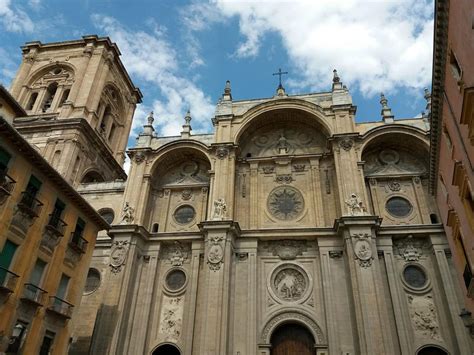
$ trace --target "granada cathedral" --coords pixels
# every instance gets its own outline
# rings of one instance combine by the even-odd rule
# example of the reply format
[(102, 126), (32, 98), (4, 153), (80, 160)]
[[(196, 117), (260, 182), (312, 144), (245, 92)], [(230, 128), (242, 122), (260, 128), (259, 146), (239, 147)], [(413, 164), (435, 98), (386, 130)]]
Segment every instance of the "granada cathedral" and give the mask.
[[(22, 47), (23, 60), (10, 91), (29, 115), (15, 118), (14, 126), (110, 224), (110, 231), (98, 234), (81, 304), (76, 306), (68, 325), (72, 330), (69, 354), (174, 355), (294, 355), (471, 354), (474, 344), (459, 315), (463, 297), (454, 275), (451, 255), (429, 182), (429, 132), (430, 94), (426, 90), (427, 110), (420, 118), (395, 119), (385, 96), (381, 96), (381, 117), (364, 117), (365, 122), (355, 122), (356, 106), (336, 70), (326, 92), (289, 95), (281, 84), (265, 98), (235, 100), (228, 81), (216, 105), (210, 134), (192, 133), (192, 110), (184, 116), (181, 135), (164, 137), (154, 127), (161, 119), (150, 114), (133, 147), (126, 149), (134, 111), (142, 96), (131, 80), (120, 59), (120, 50), (108, 37), (85, 36), (78, 40), (55, 43), (30, 42)], [(122, 168), (126, 154), (132, 161), (128, 178)]]

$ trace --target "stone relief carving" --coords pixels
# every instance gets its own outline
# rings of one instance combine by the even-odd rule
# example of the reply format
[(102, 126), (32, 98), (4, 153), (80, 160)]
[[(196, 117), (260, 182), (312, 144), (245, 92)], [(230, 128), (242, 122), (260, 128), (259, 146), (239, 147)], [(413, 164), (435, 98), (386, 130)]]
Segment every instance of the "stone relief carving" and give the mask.
[(167, 257), (172, 265), (175, 266), (182, 266), (187, 259), (188, 257), (188, 252), (184, 250), (183, 246), (180, 242), (176, 241), (172, 245), (166, 248), (167, 253)]
[(362, 201), (359, 196), (355, 193), (351, 193), (350, 197), (345, 202), (348, 208), (347, 211), (347, 215), (354, 216), (359, 216), (364, 215), (366, 214), (365, 209), (365, 208)]
[(435, 306), (432, 295), (428, 294), (429, 295), (422, 296), (408, 295), (408, 300), (410, 311), (410, 317), (413, 323), (414, 329), (416, 334), (421, 337), (430, 338), (434, 340), (441, 341), (441, 337), (437, 317)]
[(297, 172), (303, 172), (305, 169), (305, 164), (295, 164), (294, 166), (293, 164), (294, 171)]
[(263, 247), (271, 252), (274, 256), (278, 256), (282, 260), (294, 260), (298, 255), (302, 255), (307, 249), (307, 240), (279, 240), (277, 241), (273, 241), (265, 242)]
[(271, 192), (268, 198), (267, 203), (267, 207), (269, 211), (272, 215), (278, 219), (283, 220), (291, 220), (296, 218), (303, 212), (304, 208), (304, 200), (302, 194), (296, 189), (292, 187), (286, 186), (281, 186), (283, 187), (278, 187)]
[(244, 156), (248, 153), (253, 157), (271, 156), (289, 154), (320, 153), (325, 151), (326, 144), (326, 140), (323, 134), (314, 128), (306, 125), (295, 124), (294, 126), (281, 128), (281, 125), (272, 127), (266, 126), (256, 130), (252, 136), (242, 143), (241, 150)]
[(115, 241), (112, 246), (110, 256), (110, 265), (112, 273), (119, 273), (122, 269), (122, 268), (125, 263), (127, 257), (129, 246), (129, 241)]
[(226, 218), (227, 212), (227, 206), (225, 201), (223, 198), (219, 198), (219, 199), (214, 201), (214, 208), (212, 220), (223, 220)]
[(344, 138), (339, 142), (339, 146), (343, 149), (347, 151), (348, 151), (353, 147), (354, 141), (350, 138)]
[(283, 269), (279, 270), (273, 278), (272, 286), (273, 290), (277, 297), (285, 301), (296, 301), (302, 298), (308, 286), (306, 279), (302, 272), (293, 267), (288, 267)]
[(134, 208), (130, 206), (128, 202), (126, 202), (124, 207), (122, 211), (121, 221), (120, 224), (131, 224), (134, 220)]
[(291, 174), (286, 174), (282, 175), (277, 175), (275, 181), (280, 184), (288, 184), (292, 182), (294, 180)]
[(371, 238), (369, 234), (365, 233), (359, 233), (357, 234), (353, 234), (352, 237), (354, 240), (354, 253), (359, 262), (359, 265), (364, 268), (368, 268), (372, 265), (373, 257), (371, 242)]
[(209, 247), (207, 261), (209, 267), (212, 271), (216, 271), (220, 269), (223, 262), (224, 254), (224, 250), (223, 245), (225, 241), (223, 236), (213, 236), (208, 239)]
[(211, 168), (207, 162), (189, 157), (185, 162), (172, 166), (166, 170), (163, 174), (153, 174), (152, 186), (158, 190), (168, 187), (170, 185), (174, 187), (177, 185), (186, 185), (188, 186), (197, 185), (201, 187), (204, 184), (208, 184), (210, 179), (208, 171)]
[(325, 182), (326, 194), (330, 194), (331, 193), (331, 189), (330, 178), (329, 171), (327, 170), (325, 170)]
[(134, 161), (138, 164), (142, 163), (145, 159), (145, 154), (143, 152), (139, 152), (134, 155)]
[(398, 181), (394, 180), (390, 180), (387, 185), (390, 190), (396, 192), (401, 190), (401, 185)]
[(425, 239), (416, 239), (410, 234), (408, 237), (394, 242), (394, 245), (399, 256), (403, 258), (405, 261), (410, 262), (414, 261), (415, 262), (419, 261), (423, 254), (423, 249), (425, 249), (429, 246)]
[(406, 174), (419, 175), (426, 173), (427, 169), (426, 168), (427, 164), (412, 154), (403, 150), (383, 149), (382, 150), (370, 153), (362, 157), (365, 162), (364, 169), (365, 175), (377, 176), (384, 175)]
[(275, 167), (273, 166), (266, 166), (262, 167), (262, 169), (265, 174), (270, 174), (274, 172), (275, 171)]
[(184, 200), (190, 200), (192, 196), (192, 191), (190, 189), (186, 189), (181, 192), (181, 198)]
[(225, 158), (229, 155), (229, 149), (225, 147), (218, 147), (216, 150), (216, 156), (221, 160)]
[(246, 174), (244, 174), (246, 173), (242, 174), (242, 185), (241, 194), (244, 199), (246, 196)]
[(161, 316), (160, 327), (160, 333), (164, 334), (166, 338), (172, 340), (176, 341), (180, 337), (181, 333), (182, 326), (183, 304), (183, 297), (176, 297), (172, 298), (164, 296), (163, 299), (163, 304)]

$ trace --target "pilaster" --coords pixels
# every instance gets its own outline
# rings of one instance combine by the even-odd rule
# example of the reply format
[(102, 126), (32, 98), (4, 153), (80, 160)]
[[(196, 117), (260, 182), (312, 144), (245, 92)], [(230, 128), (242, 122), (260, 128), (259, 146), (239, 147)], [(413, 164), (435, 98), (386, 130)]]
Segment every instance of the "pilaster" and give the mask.
[(200, 228), (204, 236), (205, 245), (204, 266), (205, 271), (203, 274), (204, 278), (202, 286), (206, 293), (204, 303), (202, 308), (203, 314), (198, 315), (206, 320), (200, 332), (200, 354), (213, 355), (227, 354), (229, 345), (229, 295), (231, 283), (231, 275), (233, 254), (235, 238), (240, 234), (240, 229), (238, 223), (231, 221), (207, 221), (200, 224)]
[(381, 222), (378, 216), (346, 216), (336, 220), (336, 228), (339, 234), (344, 238), (345, 248), (344, 253), (347, 259), (352, 291), (352, 300), (354, 307), (359, 345), (359, 353), (368, 355), (389, 354), (395, 353), (388, 338), (386, 328), (389, 320), (384, 316), (386, 312), (380, 307), (383, 303), (381, 291), (382, 286), (378, 281), (379, 268), (376, 245), (376, 232)]

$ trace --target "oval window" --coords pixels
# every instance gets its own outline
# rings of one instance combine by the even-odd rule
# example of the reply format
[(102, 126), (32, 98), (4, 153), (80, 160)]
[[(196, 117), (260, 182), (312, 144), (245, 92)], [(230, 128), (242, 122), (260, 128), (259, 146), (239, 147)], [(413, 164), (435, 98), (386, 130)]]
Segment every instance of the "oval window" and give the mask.
[(407, 199), (400, 197), (392, 197), (387, 201), (386, 206), (386, 210), (392, 215), (400, 218), (408, 216), (412, 211), (413, 208), (411, 204)]
[(100, 285), (101, 277), (100, 273), (97, 269), (93, 268), (90, 268), (88, 272), (88, 273), (84, 290), (84, 293), (87, 294), (91, 293), (98, 289)]
[(195, 216), (195, 212), (194, 208), (188, 205), (184, 205), (186, 206), (181, 206), (175, 210), (174, 214), (174, 218), (178, 223), (183, 224), (187, 224), (191, 222), (194, 218)]
[(171, 291), (176, 291), (180, 289), (185, 285), (186, 281), (186, 274), (181, 270), (180, 269), (176, 269), (169, 272), (166, 277), (166, 284), (167, 288)]
[(115, 216), (114, 215), (114, 211), (109, 209), (99, 210), (99, 214), (108, 224), (112, 224), (113, 221)]
[(404, 269), (403, 273), (403, 277), (406, 283), (410, 286), (414, 288), (421, 288), (425, 286), (427, 281), (427, 277), (423, 269), (415, 265), (409, 265)]

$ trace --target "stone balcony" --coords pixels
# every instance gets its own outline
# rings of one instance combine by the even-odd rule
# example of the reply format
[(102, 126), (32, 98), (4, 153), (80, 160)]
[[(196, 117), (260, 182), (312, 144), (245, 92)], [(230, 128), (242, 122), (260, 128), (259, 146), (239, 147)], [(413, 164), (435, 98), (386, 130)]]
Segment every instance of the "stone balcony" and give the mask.
[(0, 205), (2, 205), (7, 199), (11, 194), (16, 183), (16, 181), (12, 178), (5, 172), (0, 172)]
[(49, 220), (44, 229), (43, 234), (41, 241), (41, 247), (47, 251), (52, 253), (59, 242), (60, 238), (64, 236), (66, 224), (62, 219), (55, 215), (51, 214), (49, 216)]
[(3, 294), (9, 294), (13, 292), (16, 286), (19, 277), (20, 276), (16, 274), (7, 269), (0, 267), (0, 293)]
[(52, 313), (55, 315), (65, 319), (70, 319), (72, 315), (73, 308), (74, 306), (68, 302), (60, 298), (55, 296), (51, 296), (49, 299), (49, 303), (47, 309), (47, 311)]
[(20, 299), (24, 302), (28, 303), (36, 307), (44, 306), (43, 305), (45, 300), (44, 299), (47, 292), (39, 287), (35, 285), (30, 283), (26, 283), (24, 286), (23, 293)]

